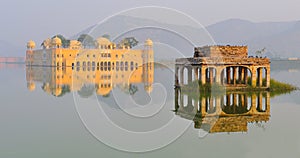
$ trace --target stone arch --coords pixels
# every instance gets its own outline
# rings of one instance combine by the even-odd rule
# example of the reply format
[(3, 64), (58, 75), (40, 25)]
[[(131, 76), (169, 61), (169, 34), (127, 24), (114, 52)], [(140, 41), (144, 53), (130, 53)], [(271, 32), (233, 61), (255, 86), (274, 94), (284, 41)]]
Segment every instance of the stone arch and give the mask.
[(266, 112), (267, 110), (267, 101), (265, 96), (261, 93), (260, 92), (257, 96), (256, 107), (257, 112)]
[(206, 83), (215, 83), (216, 81), (217, 75), (217, 71), (216, 67), (208, 66), (210, 67), (208, 67), (205, 69)]
[(243, 114), (247, 113), (250, 109), (247, 105), (248, 103), (247, 96), (244, 94), (234, 93), (230, 93), (232, 94), (227, 94), (225, 98), (224, 96), (224, 100), (226, 97), (226, 101), (224, 101), (224, 103), (222, 107), (222, 111), (227, 114)]
[(221, 83), (225, 85), (234, 85), (238, 84), (247, 85), (251, 80), (253, 75), (252, 74), (251, 69), (247, 66), (233, 65), (229, 65), (231, 66), (226, 66), (226, 67), (222, 69), (221, 74)]
[(181, 83), (182, 82), (184, 84), (188, 84), (188, 78), (187, 80), (188, 74), (188, 68), (187, 67), (183, 67), (182, 70), (182, 74), (183, 74)]
[(267, 78), (267, 73), (268, 75), (267, 68), (265, 67), (258, 67), (256, 70), (256, 77), (257, 75), (256, 85), (260, 87), (267, 87), (267, 80), (266, 82)]

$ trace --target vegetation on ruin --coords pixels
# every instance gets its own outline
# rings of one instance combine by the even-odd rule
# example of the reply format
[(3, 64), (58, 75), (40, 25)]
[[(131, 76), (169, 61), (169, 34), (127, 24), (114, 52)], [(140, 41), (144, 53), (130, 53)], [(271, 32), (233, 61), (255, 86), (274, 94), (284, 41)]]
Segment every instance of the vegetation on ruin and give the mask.
[[(251, 86), (251, 79), (248, 79), (247, 86), (243, 87), (233, 88), (227, 88), (226, 90), (226, 87), (220, 84), (215, 83), (213, 84), (208, 84), (210, 83), (203, 84), (198, 80), (191, 82), (187, 85), (182, 86), (176, 88), (180, 88), (184, 93), (195, 93), (205, 95), (211, 95), (211, 93), (213, 93), (217, 95), (219, 94), (223, 94), (227, 92), (241, 92), (249, 94), (261, 92), (270, 92), (271, 97), (282, 94), (289, 93), (295, 90), (299, 90), (299, 88), (290, 84), (285, 83), (271, 79), (270, 82), (270, 87), (268, 88), (254, 87)], [(264, 79), (263, 81), (263, 85), (264, 85), (266, 81)]]

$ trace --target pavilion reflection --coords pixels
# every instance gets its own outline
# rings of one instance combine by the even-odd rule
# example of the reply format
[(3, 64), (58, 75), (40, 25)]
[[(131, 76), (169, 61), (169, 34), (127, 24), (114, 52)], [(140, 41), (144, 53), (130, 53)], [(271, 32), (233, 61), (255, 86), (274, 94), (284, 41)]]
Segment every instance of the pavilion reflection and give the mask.
[(200, 128), (205, 130), (210, 133), (229, 132), (247, 132), (248, 128), (247, 126), (249, 122), (250, 123), (267, 122), (270, 117), (270, 93), (265, 91), (261, 92), (250, 93), (238, 92), (229, 92), (221, 94), (219, 93), (214, 94), (212, 93), (203, 95), (198, 93), (187, 93), (183, 91), (179, 88), (175, 88), (175, 114), (183, 118), (194, 121), (194, 128)]

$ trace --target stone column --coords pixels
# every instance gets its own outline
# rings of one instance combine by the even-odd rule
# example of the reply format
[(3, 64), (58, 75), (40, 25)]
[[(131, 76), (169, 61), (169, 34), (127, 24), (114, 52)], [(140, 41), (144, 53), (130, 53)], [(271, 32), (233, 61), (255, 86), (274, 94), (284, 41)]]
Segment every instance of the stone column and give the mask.
[[(192, 98), (189, 94), (187, 97), (188, 100), (187, 105), (187, 107), (195, 107), (194, 106), (192, 103)], [(188, 108), (188, 109), (189, 109), (190, 108)]]
[(206, 69), (205, 71), (206, 67), (202, 66), (201, 69), (201, 82), (203, 86), (206, 82)]
[(267, 67), (266, 68), (266, 87), (270, 87), (270, 66), (269, 66)]
[(240, 76), (239, 80), (240, 78), (240, 83), (243, 83), (244, 82), (244, 78), (245, 68), (244, 67), (240, 67)]
[(267, 91), (266, 96), (265, 100), (266, 99), (265, 103), (266, 105), (265, 104), (266, 108), (266, 112), (270, 113), (268, 112), (270, 112), (270, 92), (268, 92)]
[(233, 84), (236, 85), (236, 81), (237, 73), (237, 67), (233, 67)]
[(251, 114), (255, 114), (256, 112), (257, 98), (256, 94), (252, 94), (251, 97), (251, 110), (250, 108)]
[(233, 105), (236, 106), (237, 106), (237, 94), (232, 94), (233, 96)]
[(194, 101), (194, 106), (193, 104), (195, 112), (197, 113), (199, 110), (199, 100), (197, 99), (195, 100)]
[(218, 67), (216, 69), (216, 83), (221, 84), (221, 78), (222, 74), (221, 73), (222, 69)]
[(232, 94), (233, 100), (233, 113), (236, 113), (237, 103), (237, 94), (232, 93), (234, 94)]
[(175, 91), (175, 111), (177, 111), (179, 107), (179, 103), (178, 102), (179, 98), (178, 94), (179, 96), (179, 91), (177, 88)]
[(231, 76), (230, 67), (228, 67), (226, 68), (227, 78), (227, 84), (231, 84)]
[(221, 104), (221, 98), (218, 96), (216, 96), (216, 113), (217, 115), (221, 114), (222, 109)]
[(244, 103), (247, 108), (248, 106), (248, 97), (246, 93), (244, 96)]
[(179, 68), (176, 64), (175, 69), (175, 85), (178, 86), (179, 85), (179, 81), (178, 74)]
[(210, 84), (212, 84), (214, 79), (213, 76), (213, 68), (209, 68), (209, 80)]
[(213, 111), (213, 107), (214, 109), (213, 104), (213, 97), (211, 95), (209, 98), (209, 113), (212, 113)]
[(187, 84), (191, 83), (192, 81), (192, 67), (188, 67), (187, 71), (188, 69), (188, 83)]
[(230, 106), (230, 98), (231, 100), (230, 94), (227, 94), (226, 97), (226, 105), (229, 106)]
[(239, 101), (241, 104), (241, 106), (245, 107), (245, 99), (244, 95), (246, 94), (240, 94), (239, 97)]
[(205, 116), (206, 112), (206, 99), (207, 98), (203, 97), (201, 99), (201, 115), (204, 116)]
[(200, 68), (196, 67), (194, 69), (194, 78), (195, 80), (199, 80), (199, 78), (198, 69)]
[(258, 68), (258, 79), (259, 81), (258, 86), (261, 87), (262, 87), (263, 73), (262, 75), (263, 70), (262, 72), (263, 68)]
[(180, 73), (180, 84), (183, 85), (184, 81), (184, 68), (182, 65), (179, 69)]
[(220, 72), (221, 70), (220, 80), (221, 84), (224, 84), (224, 70), (223, 72), (221, 68)]
[(252, 72), (252, 85), (251, 83), (252, 87), (256, 87), (257, 77), (256, 73), (257, 74), (256, 70), (257, 72), (256, 67), (253, 67), (251, 68)]
[(248, 82), (248, 69), (246, 68), (244, 68), (244, 82), (247, 86)]
[(262, 93), (259, 93), (258, 98), (258, 109), (261, 110), (262, 110)]
[(184, 97), (182, 93), (180, 91), (180, 99), (179, 103), (180, 101), (179, 106), (179, 110), (182, 110), (184, 106)]

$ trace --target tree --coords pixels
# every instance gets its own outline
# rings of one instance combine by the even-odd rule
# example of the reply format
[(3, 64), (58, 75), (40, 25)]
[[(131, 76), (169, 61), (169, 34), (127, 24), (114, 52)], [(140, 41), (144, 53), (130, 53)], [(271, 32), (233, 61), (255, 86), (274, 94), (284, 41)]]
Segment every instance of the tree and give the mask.
[(89, 85), (85, 84), (84, 84), (78, 92), (77, 92), (79, 95), (80, 96), (83, 98), (88, 98), (94, 94), (95, 92), (95, 85), (87, 84)]
[(56, 37), (60, 39), (61, 39), (62, 45), (62, 47), (66, 48), (69, 47), (70, 43), (70, 40), (66, 39), (63, 35), (59, 34), (54, 36), (53, 35), (52, 39)]
[(107, 39), (110, 40), (110, 35), (109, 34), (105, 34), (103, 35), (102, 36), (102, 37)]
[(70, 90), (70, 86), (68, 85), (64, 85), (63, 84), (62, 89), (61, 95), (60, 93), (58, 96), (55, 97), (61, 97), (65, 95), (66, 94), (72, 92)]
[(129, 87), (129, 93), (130, 95), (134, 95), (138, 90), (137, 86), (130, 84)]
[(138, 44), (138, 41), (133, 37), (127, 37), (123, 39), (120, 43), (122, 45), (128, 47), (128, 45), (131, 49), (132, 48)]
[(87, 48), (88, 46), (88, 48), (93, 47), (95, 47), (95, 42), (93, 37), (87, 34), (81, 34), (77, 40), (81, 42), (83, 46), (83, 47)]
[(263, 48), (263, 49), (256, 51), (255, 53), (258, 57), (262, 57), (262, 54), (265, 53), (266, 49), (267, 48)]

